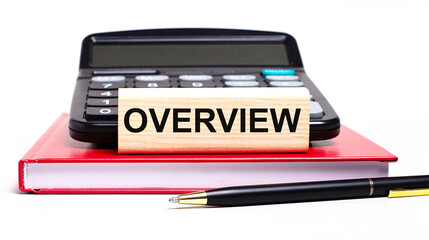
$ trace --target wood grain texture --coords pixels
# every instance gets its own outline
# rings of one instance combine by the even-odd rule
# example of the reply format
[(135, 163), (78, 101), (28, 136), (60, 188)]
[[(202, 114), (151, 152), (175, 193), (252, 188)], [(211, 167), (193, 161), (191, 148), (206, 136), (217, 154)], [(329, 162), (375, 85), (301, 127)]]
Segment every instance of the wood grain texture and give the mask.
[[(309, 142), (309, 91), (305, 88), (167, 88), (147, 89), (143, 88), (129, 89), (119, 89), (118, 132), (118, 153), (123, 154), (186, 153), (241, 153), (286, 152), (304, 152), (308, 150)], [(147, 118), (147, 124), (142, 132), (129, 132), (124, 123), (124, 117), (127, 111), (133, 108), (137, 108), (143, 110)], [(301, 109), (295, 133), (290, 131), (287, 119), (285, 118), (281, 132), (276, 132), (273, 123), (272, 111), (275, 111), (278, 120), (284, 108), (289, 110), (291, 120), (294, 120), (296, 109)], [(206, 123), (195, 123), (197, 109), (212, 109), (214, 114), (213, 119), (209, 123), (213, 126), (212, 130)], [(173, 132), (173, 109), (189, 109), (190, 112), (177, 113), (178, 118), (188, 118), (176, 124), (181, 129), (188, 128), (192, 132)], [(155, 114), (160, 124), (166, 109), (171, 109), (162, 132), (157, 131), (151, 115), (150, 108)], [(129, 123), (132, 128), (136, 129), (142, 126), (142, 116), (138, 113), (132, 113), (129, 117)], [(258, 118), (254, 124), (254, 129), (267, 129), (269, 132), (251, 132), (251, 109), (267, 109), (253, 114), (254, 118)], [(225, 132), (225, 123), (229, 123), (232, 111), (237, 111), (230, 132)], [(225, 120), (223, 126), (217, 109), (221, 109)], [(209, 118), (210, 114), (206, 112), (199, 113), (201, 119)], [(245, 132), (243, 132), (242, 119), (245, 124)], [(198, 127), (195, 125), (200, 125), (200, 132), (196, 132)]]

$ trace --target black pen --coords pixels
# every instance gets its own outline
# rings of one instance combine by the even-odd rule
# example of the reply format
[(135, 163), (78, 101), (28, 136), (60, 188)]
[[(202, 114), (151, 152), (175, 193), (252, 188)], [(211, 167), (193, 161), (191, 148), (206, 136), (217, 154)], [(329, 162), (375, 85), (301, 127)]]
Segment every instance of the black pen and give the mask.
[(429, 175), (417, 176), (378, 178), (352, 179), (348, 180), (326, 181), (279, 184), (263, 185), (245, 186), (227, 187), (185, 194), (170, 198), (170, 202), (182, 204), (210, 205), (217, 206), (237, 206), (250, 205), (273, 204), (299, 202), (317, 201), (377, 197), (399, 197), (412, 196), (429, 195)]

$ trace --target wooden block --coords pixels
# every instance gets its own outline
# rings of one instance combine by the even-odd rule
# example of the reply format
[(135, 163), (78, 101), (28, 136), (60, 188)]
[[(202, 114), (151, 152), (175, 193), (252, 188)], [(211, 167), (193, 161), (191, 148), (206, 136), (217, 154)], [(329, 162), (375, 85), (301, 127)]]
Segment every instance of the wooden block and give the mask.
[(124, 154), (189, 153), (241, 153), (286, 152), (304, 152), (308, 150), (309, 142), (309, 102), (310, 96), (307, 88), (132, 88), (119, 89), (118, 132), (118, 153)]

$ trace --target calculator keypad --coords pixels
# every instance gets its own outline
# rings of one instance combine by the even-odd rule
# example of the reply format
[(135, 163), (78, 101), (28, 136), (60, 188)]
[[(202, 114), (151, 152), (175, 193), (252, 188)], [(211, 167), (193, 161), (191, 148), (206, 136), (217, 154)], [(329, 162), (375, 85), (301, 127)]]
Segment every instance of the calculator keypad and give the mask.
[[(138, 75), (132, 78), (118, 75), (110, 76), (92, 76), (88, 91), (85, 117), (89, 120), (117, 120), (118, 92), (118, 88), (130, 87), (139, 88), (168, 88), (172, 87), (193, 88), (218, 87), (303, 87), (304, 83), (300, 79), (298, 75), (295, 75), (295, 71), (290, 69), (265, 69), (259, 74), (242, 74), (217, 76), (205, 75), (181, 75), (176, 77), (165, 75)], [(324, 113), (320, 104), (311, 97), (310, 106), (310, 119), (319, 119), (323, 117)]]

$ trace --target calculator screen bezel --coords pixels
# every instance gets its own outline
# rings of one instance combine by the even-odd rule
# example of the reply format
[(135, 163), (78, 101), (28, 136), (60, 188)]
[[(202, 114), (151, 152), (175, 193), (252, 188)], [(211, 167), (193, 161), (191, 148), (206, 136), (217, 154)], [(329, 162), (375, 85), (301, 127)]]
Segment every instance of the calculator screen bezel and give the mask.
[[(96, 68), (92, 66), (92, 50), (94, 45), (109, 44), (132, 44), (147, 43), (154, 44), (201, 43), (238, 43), (242, 44), (249, 43), (280, 43), (285, 45), (289, 64), (285, 65), (275, 66), (271, 65), (270, 67), (303, 67), (296, 41), (292, 36), (284, 33), (241, 30), (217, 29), (171, 29), (171, 31), (160, 30), (135, 31), (130, 31), (107, 33), (89, 35), (83, 40), (80, 64), (80, 68)], [(205, 65), (185, 66), (179, 66), (162, 66), (165, 67), (229, 67), (255, 67), (255, 65), (223, 65), (209, 66)], [(111, 66), (107, 67), (96, 67), (97, 69), (102, 68), (131, 68), (136, 67)], [(140, 66), (143, 67), (155, 68), (159, 66)]]

